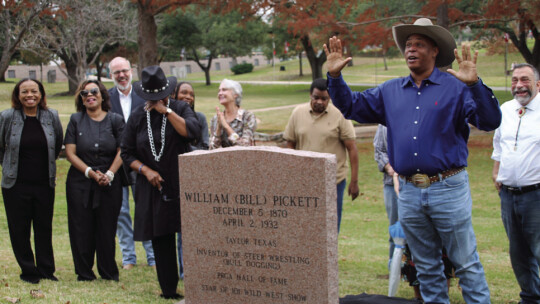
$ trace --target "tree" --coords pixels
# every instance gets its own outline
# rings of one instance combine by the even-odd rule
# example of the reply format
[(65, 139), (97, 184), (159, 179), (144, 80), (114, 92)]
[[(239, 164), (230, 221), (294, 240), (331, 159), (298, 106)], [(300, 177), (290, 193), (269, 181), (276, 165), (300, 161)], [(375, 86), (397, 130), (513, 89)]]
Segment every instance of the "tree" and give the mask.
[[(261, 44), (264, 36), (267, 31), (264, 23), (256, 19), (243, 23), (241, 15), (237, 12), (231, 12), (227, 14), (214, 14), (208, 9), (198, 6), (192, 6), (184, 12), (179, 9), (176, 14), (166, 15), (160, 28), (160, 40), (163, 46), (175, 51), (179, 57), (181, 49), (185, 49), (205, 73), (206, 84), (211, 85), (210, 72), (212, 59), (220, 55), (226, 55), (233, 58), (251, 54), (253, 49)], [(207, 58), (206, 66), (202, 61)]]
[[(490, 16), (490, 20), (485, 21), (485, 28), (497, 30), (507, 34), (512, 42), (517, 48), (527, 63), (535, 66), (537, 70), (540, 70), (540, 35), (537, 24), (540, 24), (540, 0), (530, 0), (528, 1), (491, 1), (486, 7), (486, 14), (479, 15), (476, 20), (472, 19), (470, 25), (472, 22), (481, 24), (485, 16)], [(530, 34), (534, 42), (532, 49), (527, 46), (527, 39)]]
[(171, 11), (178, 7), (188, 5), (196, 0), (130, 0), (137, 5), (137, 41), (139, 48), (139, 77), (142, 70), (145, 67), (153, 65), (158, 65), (158, 43), (157, 39), (158, 27), (156, 23), (156, 16), (166, 11)]
[[(343, 22), (341, 23), (356, 27), (377, 23), (388, 28), (397, 23), (410, 23), (415, 19), (422, 17), (429, 18), (436, 21), (436, 23), (453, 31), (460, 31), (467, 26), (480, 30), (479, 36), (492, 36), (495, 31), (506, 33), (522, 55), (525, 61), (539, 69), (540, 65), (540, 36), (537, 25), (540, 19), (540, 0), (489, 0), (483, 1), (461, 0), (430, 0), (426, 2), (422, 1), (422, 6), (415, 10), (408, 10), (413, 14), (397, 14), (391, 9), (392, 5), (407, 5), (408, 2), (388, 0), (388, 1), (375, 3), (371, 6), (377, 13), (374, 18), (369, 9), (359, 15), (356, 23)], [(532, 49), (528, 47), (527, 42), (528, 36), (534, 40)], [(369, 39), (372, 33), (366, 33), (358, 39)]]
[(8, 69), (11, 58), (16, 53), (23, 38), (32, 27), (36, 26), (36, 19), (41, 15), (50, 14), (50, 1), (36, 1), (28, 0), (12, 1), (2, 1), (0, 4), (0, 31), (4, 34), (0, 40), (1, 57), (0, 58), (0, 82), (5, 82), (5, 71)]
[[(29, 35), (25, 43), (25, 49), (36, 53), (49, 52), (56, 54), (57, 58), (62, 60), (66, 70), (60, 69), (67, 76), (69, 84), (68, 94), (74, 94), (79, 83), (85, 79), (89, 65), (94, 63), (106, 46), (124, 40), (128, 29), (129, 23), (125, 21), (128, 2), (112, 0), (102, 1), (98, 6), (88, 0), (57, 0), (54, 4), (64, 12), (53, 16), (44, 16), (40, 20), (44, 26)], [(61, 67), (61, 63), (56, 60), (56, 64)]]
[(322, 45), (327, 41), (330, 36), (339, 35), (346, 38), (349, 34), (349, 29), (339, 24), (338, 21), (343, 19), (348, 20), (353, 7), (357, 6), (356, 1), (336, 0), (325, 1), (307, 0), (292, 0), (288, 1), (276, 0), (247, 1), (243, 0), (230, 0), (228, 1), (209, 1), (212, 5), (215, 11), (221, 11), (225, 13), (232, 11), (236, 11), (241, 12), (243, 16), (247, 17), (268, 14), (270, 23), (274, 26), (280, 25), (286, 27), (290, 34), (301, 43), (309, 61), (312, 72), (312, 78), (315, 79), (323, 77), (322, 66), (326, 60), (326, 56), (322, 49)]

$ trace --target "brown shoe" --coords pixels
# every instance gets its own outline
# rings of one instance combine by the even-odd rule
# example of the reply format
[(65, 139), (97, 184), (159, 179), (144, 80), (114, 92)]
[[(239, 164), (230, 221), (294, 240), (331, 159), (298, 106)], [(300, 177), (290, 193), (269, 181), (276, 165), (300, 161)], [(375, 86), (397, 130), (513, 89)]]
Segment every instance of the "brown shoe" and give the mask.
[(125, 266), (124, 264), (122, 268), (125, 270), (129, 270), (131, 269), (136, 265), (132, 264), (126, 264)]

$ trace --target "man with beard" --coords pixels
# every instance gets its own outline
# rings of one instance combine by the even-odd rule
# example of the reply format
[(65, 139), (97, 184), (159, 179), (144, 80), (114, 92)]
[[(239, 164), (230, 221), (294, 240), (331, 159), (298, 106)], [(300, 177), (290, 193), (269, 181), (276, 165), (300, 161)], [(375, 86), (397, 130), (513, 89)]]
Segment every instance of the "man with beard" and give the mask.
[(514, 66), (512, 78), (511, 90), (514, 98), (501, 106), (502, 116), (502, 123), (495, 133), (493, 140), (494, 151), (491, 157), (494, 161), (493, 174), (493, 181), (501, 199), (501, 216), (509, 241), (510, 258), (513, 270), (521, 289), (520, 295), (522, 303), (540, 303), (540, 280), (539, 276), (540, 254), (540, 109), (540, 81), (539, 72), (531, 64), (519, 64)]
[(359, 194), (358, 181), (358, 154), (355, 142), (355, 131), (351, 122), (345, 119), (336, 107), (329, 103), (330, 99), (327, 88), (327, 83), (326, 79), (317, 79), (313, 81), (310, 90), (310, 102), (299, 106), (295, 108), (287, 124), (283, 137), (287, 142), (287, 148), (335, 154), (337, 159), (337, 174), (336, 178), (337, 188), (337, 197), (338, 233), (340, 228), (344, 190), (346, 185), (346, 179), (348, 171), (347, 160), (347, 151), (349, 155), (351, 170), (351, 180), (349, 185), (348, 192), (353, 201)]
[[(343, 58), (341, 41), (335, 36), (323, 47), (327, 56), (328, 78), (328, 90), (334, 104), (348, 118), (364, 123), (379, 123), (387, 126), (388, 153), (389, 163), (399, 175), (400, 190), (398, 200), (398, 214), (416, 267), (422, 298), (425, 303), (449, 303), (448, 288), (441, 257), (443, 246), (447, 251), (450, 261), (454, 264), (464, 300), (468, 303), (490, 303), (490, 295), (483, 268), (477, 251), (476, 240), (472, 224), (472, 200), (466, 168), (468, 152), (469, 124), (475, 125), (479, 129), (490, 132), (500, 125), (501, 115), (498, 102), (490, 88), (479, 79), (476, 68), (477, 53), (471, 53), (470, 46), (463, 45), (461, 58), (457, 52), (455, 39), (447, 29), (433, 24), (430, 19), (420, 18), (413, 23), (393, 26), (394, 40), (403, 55), (410, 72), (408, 76), (390, 80), (362, 92), (353, 92), (343, 79), (341, 71), (353, 58)], [(459, 63), (459, 71), (449, 69), (447, 74), (438, 69), (452, 64), (455, 58)]]
[[(136, 108), (144, 104), (145, 100), (138, 96), (132, 89), (132, 69), (130, 63), (126, 58), (120, 57), (116, 57), (108, 64), (112, 75), (115, 86), (108, 91), (110, 96), (111, 106), (111, 111), (122, 115), (126, 124), (132, 111)], [(123, 269), (129, 270), (136, 265), (136, 258), (135, 247), (133, 237), (132, 220), (130, 215), (129, 198), (129, 186), (123, 186), (123, 197), (121, 210), (118, 219), (117, 235), (123, 258), (122, 259)], [(155, 267), (155, 259), (152, 244), (150, 240), (143, 242), (143, 246), (146, 252), (148, 266)], [(123, 169), (125, 173), (126, 182), (131, 185), (132, 193), (135, 194), (134, 183), (137, 174), (129, 168), (129, 166), (124, 165)]]

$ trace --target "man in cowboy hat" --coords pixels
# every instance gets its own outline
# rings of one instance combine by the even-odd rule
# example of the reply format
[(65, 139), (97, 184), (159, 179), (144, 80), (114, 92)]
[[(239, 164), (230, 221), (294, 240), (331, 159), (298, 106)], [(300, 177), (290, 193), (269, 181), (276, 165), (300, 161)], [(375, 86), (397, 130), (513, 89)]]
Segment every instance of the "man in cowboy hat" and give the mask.
[[(433, 25), (429, 19), (421, 18), (412, 25), (399, 25), (393, 27), (394, 38), (405, 59), (410, 71), (409, 76), (391, 80), (363, 92), (352, 92), (342, 78), (341, 71), (351, 59), (342, 57), (341, 41), (334, 36), (324, 48), (327, 57), (329, 92), (334, 103), (346, 117), (360, 122), (379, 123), (387, 126), (389, 163), (400, 176), (400, 192), (398, 200), (398, 215), (403, 228), (417, 268), (421, 293), (425, 303), (449, 303), (446, 280), (443, 272), (444, 266), (441, 260), (443, 246), (447, 249), (449, 257), (455, 267), (466, 303), (490, 303), (489, 291), (476, 248), (476, 241), (471, 220), (472, 201), (468, 181), (467, 166), (469, 122), (482, 130), (489, 131), (497, 128), (501, 120), (501, 114), (497, 100), (490, 89), (479, 79), (476, 70), (477, 52), (471, 56), (470, 46), (464, 46), (460, 58), (452, 34), (440, 26)], [(435, 68), (450, 65), (456, 57), (460, 71), (449, 70), (445, 73)]]
[(132, 112), (124, 130), (121, 145), (121, 155), (124, 162), (129, 165), (131, 169), (138, 173), (135, 190), (136, 203), (135, 207), (134, 240), (139, 241), (151, 240), (154, 251), (158, 281), (162, 290), (162, 297), (169, 299), (177, 299), (181, 297), (177, 292), (178, 275), (175, 234), (180, 231), (179, 171), (177, 155), (191, 151), (189, 144), (193, 138), (198, 138), (200, 129), (197, 118), (187, 103), (168, 98), (176, 85), (176, 77), (166, 77), (162, 69), (158, 66), (150, 66), (143, 69), (141, 80), (133, 84), (133, 90), (146, 101), (145, 106), (140, 106)]

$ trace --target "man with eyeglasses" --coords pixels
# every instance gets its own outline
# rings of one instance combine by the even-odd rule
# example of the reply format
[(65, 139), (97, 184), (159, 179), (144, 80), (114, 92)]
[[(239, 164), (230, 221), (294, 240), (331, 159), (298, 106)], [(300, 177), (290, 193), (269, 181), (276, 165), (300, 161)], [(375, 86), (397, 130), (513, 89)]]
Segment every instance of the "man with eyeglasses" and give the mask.
[(540, 122), (540, 79), (539, 72), (531, 64), (518, 64), (513, 67), (511, 90), (514, 99), (501, 105), (502, 121), (493, 138), (493, 150), (492, 159), (494, 160), (493, 179), (501, 200), (501, 216), (509, 241), (509, 247), (510, 258), (513, 270), (521, 289), (520, 295), (522, 303), (540, 303), (540, 279), (539, 275), (540, 255), (540, 134), (539, 130)]
[(326, 79), (317, 79), (313, 81), (310, 90), (310, 103), (302, 104), (294, 109), (286, 127), (283, 137), (287, 142), (287, 147), (293, 149), (336, 154), (337, 161), (337, 173), (336, 177), (337, 189), (337, 199), (338, 233), (340, 228), (343, 200), (343, 196), (346, 184), (346, 179), (348, 171), (347, 160), (347, 153), (348, 151), (351, 169), (351, 179), (348, 190), (348, 194), (354, 199), (358, 196), (359, 192), (358, 183), (358, 153), (355, 141), (356, 136), (354, 128), (351, 121), (345, 119), (339, 110), (330, 103), (330, 98), (327, 88), (327, 83)]
[[(110, 96), (111, 106), (111, 111), (122, 115), (126, 124), (132, 111), (136, 108), (144, 104), (145, 100), (138, 96), (132, 89), (132, 71), (130, 63), (126, 58), (121, 57), (117, 57), (110, 61), (109, 66), (115, 86), (108, 91)], [(132, 220), (130, 215), (129, 198), (129, 186), (123, 186), (123, 197), (121, 210), (118, 219), (117, 235), (122, 253), (122, 259), (123, 269), (128, 270), (132, 268), (136, 265), (136, 261), (135, 244), (133, 238)], [(155, 267), (155, 262), (154, 253), (151, 241), (144, 241), (143, 246), (146, 252), (148, 266)], [(124, 165), (124, 169), (127, 176), (128, 183), (131, 185), (132, 193), (135, 193), (134, 184), (136, 173), (132, 171), (129, 167)]]

